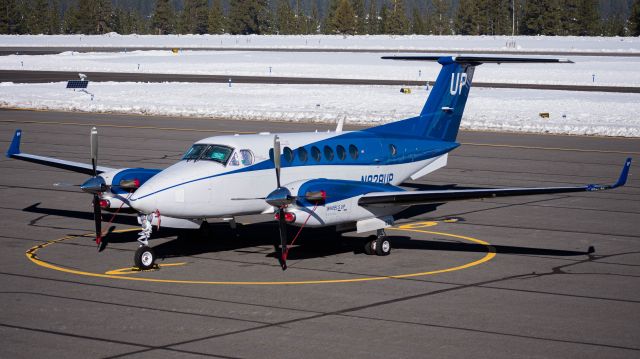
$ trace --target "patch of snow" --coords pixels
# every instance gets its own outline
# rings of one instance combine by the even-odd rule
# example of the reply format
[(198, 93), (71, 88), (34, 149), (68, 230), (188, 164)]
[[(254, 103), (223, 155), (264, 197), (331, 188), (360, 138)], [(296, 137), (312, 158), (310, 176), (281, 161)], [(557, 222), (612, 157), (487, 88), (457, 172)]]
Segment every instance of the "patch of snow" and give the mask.
[[(270, 120), (335, 123), (339, 118), (346, 117), (347, 123), (375, 125), (414, 116), (420, 111), (429, 93), (422, 87), (413, 88), (413, 94), (401, 94), (397, 86), (278, 85), (256, 84), (233, 84), (231, 88), (226, 84), (180, 83), (127, 83), (107, 82), (90, 84), (89, 91), (95, 95), (94, 100), (86, 93), (65, 89), (65, 82), (44, 84), (0, 84), (0, 107), (93, 112), (133, 113), (138, 114), (226, 118), (242, 120)], [(640, 113), (640, 102), (637, 94), (623, 94), (534, 90), (473, 88), (469, 97), (462, 124), (463, 129), (585, 135), (640, 137), (640, 120), (635, 114)], [(550, 118), (544, 119), (539, 116), (540, 112), (550, 112)]]

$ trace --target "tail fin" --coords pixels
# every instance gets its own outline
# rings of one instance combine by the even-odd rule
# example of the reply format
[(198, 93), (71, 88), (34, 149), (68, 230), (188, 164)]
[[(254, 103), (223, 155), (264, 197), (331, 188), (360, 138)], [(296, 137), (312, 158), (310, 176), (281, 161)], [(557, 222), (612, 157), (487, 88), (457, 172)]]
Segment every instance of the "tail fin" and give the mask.
[(559, 63), (572, 61), (560, 59), (526, 58), (464, 57), (408, 56), (381, 57), (385, 59), (416, 61), (431, 61), (436, 60), (443, 66), (419, 116), (369, 129), (373, 132), (402, 135), (409, 135), (450, 142), (455, 141), (471, 86), (475, 67), (483, 63), (546, 63), (550, 62)]
[(420, 114), (420, 125), (416, 130), (416, 135), (423, 137), (427, 137), (450, 142), (455, 141), (469, 93), (476, 64), (463, 63), (459, 63), (449, 56), (448, 58), (441, 58), (437, 61), (443, 65), (435, 84)]

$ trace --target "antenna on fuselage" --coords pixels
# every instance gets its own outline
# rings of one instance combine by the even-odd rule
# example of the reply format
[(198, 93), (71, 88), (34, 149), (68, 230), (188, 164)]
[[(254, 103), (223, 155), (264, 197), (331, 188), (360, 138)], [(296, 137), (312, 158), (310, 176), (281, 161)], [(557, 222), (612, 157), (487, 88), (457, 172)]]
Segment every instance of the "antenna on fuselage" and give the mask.
[(337, 133), (341, 133), (343, 131), (343, 127), (346, 119), (346, 115), (344, 116), (338, 120), (338, 121), (335, 132)]

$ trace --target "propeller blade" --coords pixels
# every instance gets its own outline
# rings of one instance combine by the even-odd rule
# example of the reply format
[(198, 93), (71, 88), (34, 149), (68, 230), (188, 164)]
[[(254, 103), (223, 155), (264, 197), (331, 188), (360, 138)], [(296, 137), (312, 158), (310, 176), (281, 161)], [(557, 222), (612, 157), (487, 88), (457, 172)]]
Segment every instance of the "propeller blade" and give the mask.
[(286, 261), (287, 249), (287, 232), (284, 207), (280, 207), (278, 213), (279, 211), (279, 221), (278, 219), (280, 238), (280, 256), (279, 261), (283, 271), (287, 269)]
[(101, 227), (101, 217), (100, 198), (96, 193), (93, 197), (93, 203), (94, 221), (95, 225), (96, 243), (99, 247), (99, 252), (103, 246), (102, 232)]
[(277, 183), (277, 187), (280, 188), (281, 186), (280, 178), (281, 160), (280, 158), (281, 154), (280, 141), (278, 135), (274, 136), (274, 141), (273, 152), (276, 176)]
[(91, 128), (90, 137), (91, 155), (91, 159), (93, 170), (93, 176), (97, 176), (97, 172), (98, 150), (98, 135), (96, 127)]

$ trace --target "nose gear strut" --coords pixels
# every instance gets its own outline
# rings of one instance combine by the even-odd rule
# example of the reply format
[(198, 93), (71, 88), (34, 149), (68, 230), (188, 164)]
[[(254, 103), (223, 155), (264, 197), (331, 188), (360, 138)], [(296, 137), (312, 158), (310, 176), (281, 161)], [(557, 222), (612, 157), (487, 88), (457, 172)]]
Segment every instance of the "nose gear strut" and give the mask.
[(141, 232), (138, 233), (139, 236), (137, 240), (141, 246), (148, 246), (148, 241), (150, 238), (153, 230), (153, 226), (152, 224), (154, 219), (157, 219), (157, 230), (161, 229), (160, 228), (161, 218), (160, 213), (157, 209), (156, 211), (146, 215), (141, 212), (138, 216), (138, 221), (141, 226)]

